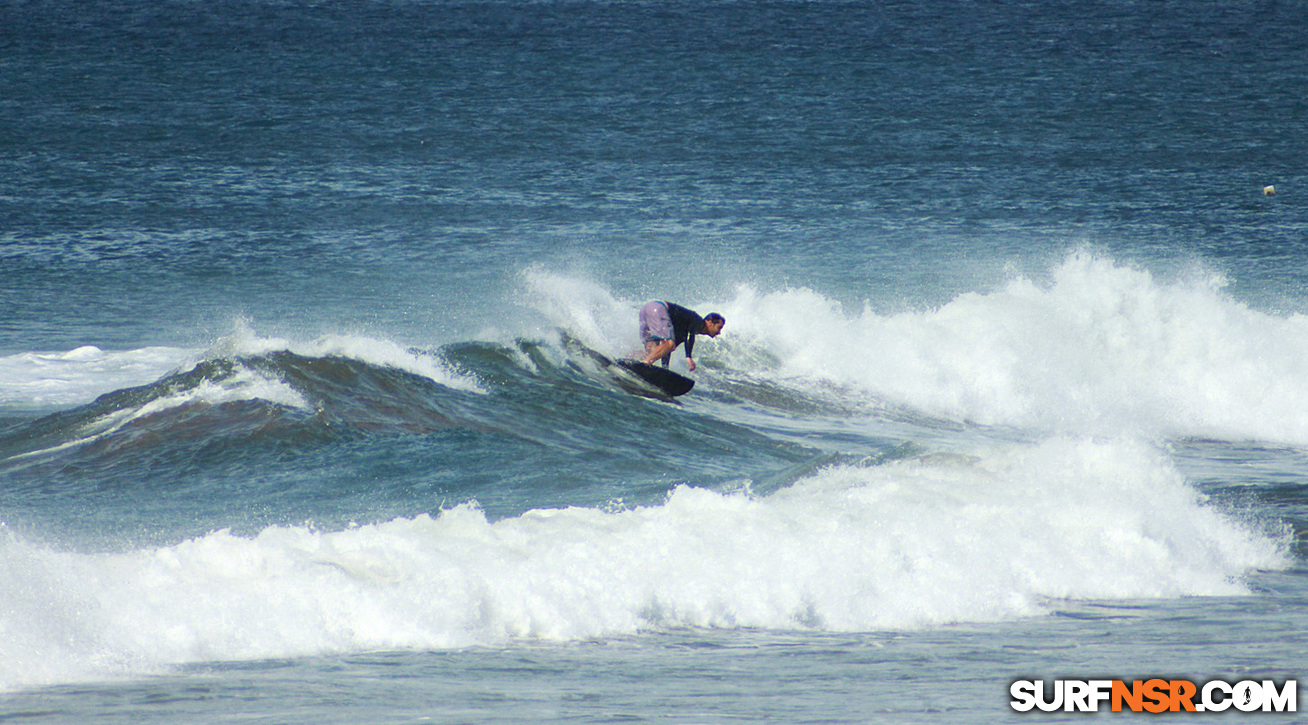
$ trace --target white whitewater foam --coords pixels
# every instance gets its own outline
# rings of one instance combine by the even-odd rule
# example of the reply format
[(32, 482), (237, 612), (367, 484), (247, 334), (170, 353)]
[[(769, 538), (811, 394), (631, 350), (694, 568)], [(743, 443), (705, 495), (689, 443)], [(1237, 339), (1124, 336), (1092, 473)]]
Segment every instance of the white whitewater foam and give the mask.
[(5, 689), (158, 670), (185, 662), (281, 657), (391, 648), (448, 648), (532, 638), (568, 640), (629, 634), (669, 626), (800, 628), (852, 631), (921, 628), (949, 622), (980, 622), (1041, 614), (1050, 598), (1131, 598), (1245, 594), (1242, 577), (1252, 570), (1287, 566), (1285, 545), (1209, 507), (1161, 454), (1141, 444), (1062, 439), (1001, 451), (983, 459), (931, 458), (868, 468), (835, 466), (765, 498), (679, 487), (663, 505), (615, 511), (578, 508), (536, 511), (491, 523), (475, 505), (336, 532), (276, 526), (248, 539), (224, 531), (157, 549), (93, 555), (55, 551), (0, 533), (0, 686)]
[(852, 314), (816, 291), (794, 289), (760, 294), (745, 287), (724, 307), (730, 332), (705, 354), (725, 355), (728, 367), (755, 365), (761, 349), (778, 363), (767, 374), (798, 384), (816, 380), (861, 389), (876, 397), (935, 415), (984, 424), (1022, 426), (1051, 432), (1202, 436), (1308, 443), (1308, 318), (1298, 315), (1280, 316), (1254, 310), (1224, 294), (1222, 279), (1211, 276), (1165, 282), (1146, 272), (1085, 253), (1073, 255), (1059, 266), (1045, 285), (1019, 276), (997, 292), (964, 294), (936, 310), (884, 315), (867, 308)]
[(106, 351), (90, 345), (63, 352), (32, 352), (0, 357), (0, 406), (42, 410), (64, 408), (87, 403), (106, 392), (147, 384), (175, 369), (195, 362), (195, 351), (180, 348), (152, 347), (126, 351)]

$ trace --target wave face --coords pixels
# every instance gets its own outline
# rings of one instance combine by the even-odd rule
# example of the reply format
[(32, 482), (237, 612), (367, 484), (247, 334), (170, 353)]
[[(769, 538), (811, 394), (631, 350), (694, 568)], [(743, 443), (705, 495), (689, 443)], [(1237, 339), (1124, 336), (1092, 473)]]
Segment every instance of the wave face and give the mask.
[(1222, 516), (1207, 505), (1170, 463), (1146, 445), (1058, 439), (988, 457), (930, 456), (870, 465), (834, 465), (767, 496), (677, 486), (661, 504), (633, 507), (538, 509), (493, 522), (473, 503), (440, 512), (328, 532), (305, 526), (274, 526), (248, 537), (222, 530), (168, 546), (94, 555), (53, 551), (11, 534), (0, 539), (0, 570), (10, 593), (0, 688), (127, 672), (151, 671), (182, 662), (280, 657), (381, 649), (495, 645), (522, 639), (575, 640), (686, 626), (857, 631), (899, 629), (1035, 615), (1060, 598), (1115, 599), (1240, 594), (1240, 577), (1250, 569), (1284, 567), (1286, 554), (1275, 538)]
[[(116, 466), (138, 449), (151, 456), (157, 449), (188, 441), (205, 447), (227, 438), (243, 443), (272, 437), (323, 434), (342, 426), (361, 429), (391, 426), (421, 429), (452, 425), (451, 417), (419, 392), (425, 390), (476, 391), (474, 383), (451, 372), (431, 354), (404, 351), (391, 343), (361, 338), (327, 338), (297, 348), (282, 340), (256, 338), (247, 332), (227, 339), (206, 353), (149, 350), (111, 354), (89, 347), (61, 354), (15, 356), (16, 393), (41, 386), (25, 385), (23, 378), (55, 361), (63, 367), (72, 367), (75, 383), (63, 394), (72, 397), (121, 380), (125, 375), (140, 374), (134, 361), (147, 355), (158, 361), (202, 357), (193, 367), (172, 371), (151, 383), (99, 395), (93, 402), (22, 425), (0, 438), (0, 457), (11, 466), (48, 460), (51, 454), (67, 451), (82, 458), (99, 457)], [(20, 403), (35, 405), (47, 401), (43, 393), (29, 393)], [(104, 373), (103, 368), (114, 361), (128, 360), (127, 369)]]
[[(757, 475), (779, 485), (795, 478), (788, 470), (826, 455), (787, 440), (776, 440), (721, 418), (631, 396), (587, 355), (572, 352), (556, 341), (464, 342), (429, 351), (366, 337), (330, 338), (298, 343), (241, 332), (209, 349), (185, 354), (200, 359), (146, 384), (105, 393), (87, 403), (0, 429), (0, 473), (7, 483), (0, 494), (13, 504), (4, 520), (21, 531), (55, 531), (65, 545), (108, 549), (186, 537), (225, 527), (247, 535), (274, 524), (313, 522), (330, 527), (389, 520), (475, 499), (493, 517), (513, 516), (538, 507), (657, 502), (677, 485), (693, 480), (712, 486), (739, 486)], [(85, 382), (85, 390), (114, 383), (110, 376)], [(70, 506), (80, 514), (67, 521)]]

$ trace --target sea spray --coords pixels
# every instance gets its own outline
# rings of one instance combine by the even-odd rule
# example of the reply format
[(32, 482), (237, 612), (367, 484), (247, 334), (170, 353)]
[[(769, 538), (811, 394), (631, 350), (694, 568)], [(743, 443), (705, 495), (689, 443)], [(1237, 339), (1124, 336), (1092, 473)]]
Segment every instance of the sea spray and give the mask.
[(1013, 446), (979, 458), (941, 454), (880, 465), (830, 467), (766, 497), (678, 486), (663, 504), (643, 507), (539, 509), (493, 522), (472, 502), (438, 513), (333, 531), (275, 525), (250, 538), (222, 531), (161, 548), (101, 554), (54, 551), (9, 535), (0, 541), (0, 569), (7, 591), (0, 626), (0, 688), (151, 671), (180, 663), (402, 648), (438, 649), (530, 639), (568, 641), (679, 626), (857, 631), (922, 628), (950, 622), (981, 622), (1041, 614), (1050, 598), (1104, 599), (1246, 594), (1242, 579), (1251, 570), (1286, 566), (1285, 542), (1210, 506), (1157, 450), (1140, 443), (1059, 438), (1035, 446)]

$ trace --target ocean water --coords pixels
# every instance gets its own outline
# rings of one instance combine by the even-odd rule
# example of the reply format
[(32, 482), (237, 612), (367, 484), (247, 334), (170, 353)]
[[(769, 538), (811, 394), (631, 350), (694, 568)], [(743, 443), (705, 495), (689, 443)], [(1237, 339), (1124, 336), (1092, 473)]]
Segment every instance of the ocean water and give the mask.
[[(0, 1), (0, 719), (27, 722), (1029, 722), (1008, 705), (1014, 679), (1294, 679), (1308, 671), (1308, 7), (1299, 0), (960, 2), (469, 0), (303, 2), (267, 0)], [(636, 311), (652, 298), (726, 315), (724, 335), (697, 343), (696, 390), (674, 403), (628, 394), (568, 338), (613, 357), (637, 350)], [(1232, 713), (1166, 716), (1180, 723), (1244, 718)]]

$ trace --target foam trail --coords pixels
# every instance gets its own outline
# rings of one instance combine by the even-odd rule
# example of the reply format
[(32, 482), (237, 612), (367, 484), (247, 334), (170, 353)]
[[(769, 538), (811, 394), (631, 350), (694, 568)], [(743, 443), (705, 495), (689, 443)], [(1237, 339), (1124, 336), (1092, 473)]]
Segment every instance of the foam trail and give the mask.
[(663, 505), (617, 511), (579, 508), (536, 511), (491, 523), (475, 505), (336, 532), (277, 526), (248, 539), (221, 532), (157, 549), (93, 555), (56, 551), (0, 534), (0, 689), (154, 671), (179, 663), (398, 648), (448, 648), (532, 638), (568, 640), (629, 634), (670, 625), (847, 630), (910, 629), (947, 622), (977, 622), (1041, 614), (1049, 597), (1124, 598), (1246, 594), (1241, 578), (1252, 569), (1283, 567), (1289, 562), (1283, 543), (1210, 509), (1160, 453), (1143, 445), (1060, 439), (999, 452), (983, 459), (932, 458), (873, 467), (834, 467), (765, 498), (679, 487)]
[(882, 316), (869, 308), (850, 315), (828, 298), (804, 289), (759, 294), (745, 287), (724, 309), (732, 325), (719, 344), (729, 366), (749, 368), (766, 349), (778, 363), (766, 373), (802, 385), (806, 381), (830, 381), (935, 415), (985, 424), (1023, 426), (1052, 432), (1200, 436), (1308, 443), (1308, 318), (1300, 315), (1279, 316), (1253, 310), (1224, 294), (1222, 279), (1210, 276), (1172, 282), (1083, 252), (1057, 266), (1048, 285), (1017, 277), (997, 292), (964, 294), (936, 310)]

